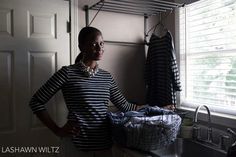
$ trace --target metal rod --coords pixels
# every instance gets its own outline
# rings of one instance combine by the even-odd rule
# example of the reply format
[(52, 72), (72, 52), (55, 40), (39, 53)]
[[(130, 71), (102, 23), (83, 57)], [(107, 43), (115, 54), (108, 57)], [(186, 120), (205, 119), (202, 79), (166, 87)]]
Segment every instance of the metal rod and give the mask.
[(147, 22), (148, 16), (146, 14), (144, 17), (144, 43), (147, 43)]
[(104, 0), (100, 0), (100, 1), (96, 3), (90, 7), (89, 8), (90, 10), (93, 6), (94, 7), (102, 3), (104, 3)]
[(157, 15), (157, 12), (165, 12), (168, 10), (172, 10), (177, 7), (183, 6), (183, 4), (165, 1), (163, 0), (148, 0), (150, 1), (142, 0), (109, 0), (111, 1), (100, 0), (100, 1), (88, 8), (90, 9), (97, 10), (103, 5), (102, 10), (105, 11), (112, 12), (129, 14), (147, 16)]
[(173, 2), (169, 2), (158, 0), (154, 1), (156, 0), (151, 0), (147, 1), (145, 0), (115, 0), (118, 2), (131, 3), (132, 5), (132, 3), (136, 4), (140, 4), (144, 6), (150, 5), (163, 6), (167, 7), (171, 7), (173, 8), (182, 6), (182, 4), (178, 4)]
[(183, 4), (175, 3), (162, 0), (148, 0), (150, 1), (142, 0), (109, 0), (111, 1), (100, 0), (100, 1), (90, 7), (86, 6), (85, 5), (86, 17), (86, 27), (89, 23), (89, 9), (94, 10), (99, 10), (103, 4), (102, 11), (106, 11), (111, 12), (128, 14), (135, 15), (140, 15), (144, 16), (144, 43), (125, 42), (119, 41), (105, 41), (105, 42), (110, 44), (127, 45), (144, 45), (148, 42), (146, 42), (147, 38), (147, 20), (149, 16), (156, 15), (161, 12), (166, 12), (167, 10), (171, 10), (171, 12), (174, 8), (183, 6)]
[(147, 0), (149, 1), (143, 0), (115, 0), (118, 1), (123, 1), (130, 2), (128, 1), (138, 2), (142, 2), (148, 4), (153, 4), (166, 6), (177, 7), (181, 7), (183, 4), (172, 2), (161, 0)]
[[(144, 12), (139, 12), (124, 10), (119, 10), (115, 9), (117, 10), (113, 9), (102, 9), (102, 11), (105, 11), (117, 13), (122, 13), (127, 14), (138, 15), (145, 16), (143, 15), (147, 14), (147, 16), (157, 15), (157, 13), (152, 13), (148, 14)], [(97, 10), (95, 7), (94, 10)]]
[(184, 6), (183, 5), (183, 4), (172, 2), (160, 0), (152, 0), (155, 2), (163, 3), (173, 5), (180, 7)]
[[(130, 8), (115, 7), (109, 7), (105, 6), (101, 9), (103, 10), (108, 9), (115, 10), (119, 11), (117, 10), (129, 12), (143, 13), (144, 16), (145, 12), (147, 14), (152, 14), (158, 11), (158, 12), (162, 11), (160, 12), (166, 12), (166, 10), (161, 9), (149, 10), (139, 9), (135, 8), (137, 9), (133, 8), (134, 9)], [(95, 7), (93, 8), (97, 10), (101, 7), (97, 6)]]
[[(108, 1), (104, 4), (106, 5), (109, 6), (107, 5), (112, 6), (110, 5), (114, 6), (129, 7), (127, 6), (132, 7), (138, 8), (145, 9), (143, 8), (148, 9), (165, 9), (169, 10), (173, 8), (171, 7), (166, 7), (158, 5), (151, 5), (145, 4), (144, 6), (144, 4), (128, 3), (122, 2), (112, 1)], [(99, 3), (98, 5), (100, 5)]]
[[(114, 9), (118, 8), (125, 9), (131, 10), (129, 9), (136, 10), (140, 10), (145, 11), (143, 10), (148, 11), (156, 11), (157, 9), (160, 10), (164, 10), (162, 11), (167, 10), (172, 10), (172, 8), (162, 7), (154, 7), (156, 8), (150, 7), (136, 6), (128, 5), (122, 6), (118, 4), (104, 4), (103, 8), (109, 7), (110, 8), (116, 8)], [(98, 4), (98, 6), (101, 6), (101, 4)]]
[(117, 41), (112, 41), (106, 40), (103, 42), (110, 44), (122, 45), (127, 46), (137, 45), (140, 46), (145, 45), (145, 43), (139, 43), (131, 42)]
[(85, 14), (86, 26), (90, 25), (89, 24), (89, 9), (88, 5), (85, 5), (84, 10), (85, 10)]

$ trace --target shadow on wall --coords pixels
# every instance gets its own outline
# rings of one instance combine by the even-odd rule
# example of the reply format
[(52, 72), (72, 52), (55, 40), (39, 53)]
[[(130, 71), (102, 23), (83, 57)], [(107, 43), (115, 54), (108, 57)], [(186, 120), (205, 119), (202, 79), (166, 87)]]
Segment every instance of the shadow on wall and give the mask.
[(104, 57), (100, 63), (99, 63), (102, 68), (110, 72), (113, 76), (122, 92), (128, 101), (132, 102), (136, 102), (140, 104), (143, 104), (145, 100), (145, 91), (144, 76), (145, 54), (144, 46), (142, 45), (123, 46), (119, 45), (111, 44), (106, 44), (105, 46), (105, 50)]

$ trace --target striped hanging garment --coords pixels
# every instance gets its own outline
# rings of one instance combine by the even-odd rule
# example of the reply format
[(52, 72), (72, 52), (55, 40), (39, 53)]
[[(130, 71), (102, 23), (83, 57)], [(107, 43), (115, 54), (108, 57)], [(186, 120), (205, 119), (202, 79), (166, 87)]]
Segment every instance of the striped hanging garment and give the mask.
[(151, 106), (156, 106), (156, 105), (161, 107), (167, 105), (172, 104), (176, 105), (176, 91), (181, 91), (181, 87), (179, 74), (176, 59), (172, 37), (171, 33), (168, 30), (164, 37), (159, 37), (153, 33), (150, 39), (147, 57), (145, 68), (145, 78), (147, 89), (147, 103)]

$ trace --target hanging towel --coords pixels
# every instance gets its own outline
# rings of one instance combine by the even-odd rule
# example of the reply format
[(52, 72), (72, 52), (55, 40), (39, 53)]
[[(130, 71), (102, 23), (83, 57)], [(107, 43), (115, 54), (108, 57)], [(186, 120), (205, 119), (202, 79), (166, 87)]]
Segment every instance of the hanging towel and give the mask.
[(167, 105), (172, 104), (176, 105), (176, 93), (177, 91), (181, 91), (181, 87), (179, 74), (176, 59), (174, 48), (173, 39), (171, 34), (168, 30), (164, 37), (159, 37), (153, 33), (150, 39), (145, 68), (145, 79), (147, 87), (147, 103), (151, 106), (157, 105), (161, 107)]

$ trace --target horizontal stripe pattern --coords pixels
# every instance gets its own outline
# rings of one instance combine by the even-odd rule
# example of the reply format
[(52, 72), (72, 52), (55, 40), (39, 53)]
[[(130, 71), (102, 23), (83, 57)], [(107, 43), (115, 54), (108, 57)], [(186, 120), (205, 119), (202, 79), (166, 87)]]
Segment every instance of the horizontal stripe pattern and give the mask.
[(176, 91), (181, 91), (181, 87), (179, 74), (177, 65), (176, 58), (174, 51), (173, 40), (172, 42), (172, 37), (169, 31), (168, 31), (165, 36), (161, 37), (159, 37), (154, 34), (151, 35), (150, 41), (145, 68), (145, 78), (148, 89), (147, 94), (147, 103), (151, 105), (165, 106), (166, 105), (172, 104), (176, 104)]
[(69, 121), (73, 121), (77, 123), (80, 130), (80, 135), (74, 136), (72, 140), (77, 147), (81, 150), (87, 151), (107, 149), (111, 147), (112, 141), (111, 136), (111, 132), (108, 121), (107, 116), (107, 112), (109, 100), (119, 109), (124, 112), (136, 109), (135, 108), (135, 105), (127, 102), (110, 73), (104, 70), (100, 69), (96, 75), (91, 77), (87, 77), (85, 73), (81, 69), (79, 65), (75, 64), (76, 65), (64, 66), (50, 78), (33, 96), (30, 102), (30, 106), (33, 112), (36, 113), (42, 110), (46, 110), (45, 105), (56, 92), (61, 89), (69, 112), (67, 117)]

